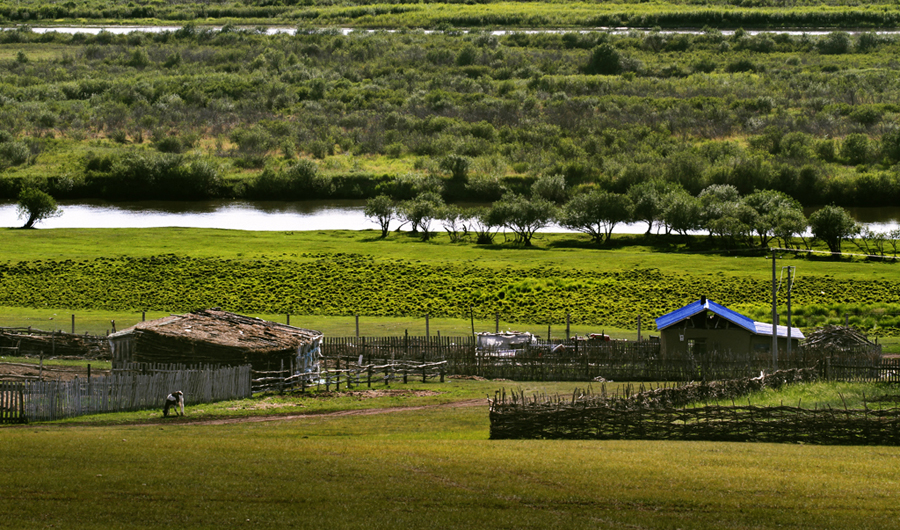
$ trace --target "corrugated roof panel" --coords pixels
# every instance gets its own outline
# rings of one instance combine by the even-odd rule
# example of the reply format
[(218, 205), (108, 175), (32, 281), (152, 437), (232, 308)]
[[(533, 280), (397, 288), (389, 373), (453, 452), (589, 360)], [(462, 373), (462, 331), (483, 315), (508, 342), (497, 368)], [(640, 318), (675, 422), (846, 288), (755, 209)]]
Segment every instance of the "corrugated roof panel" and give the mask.
[(662, 330), (697, 314), (703, 311), (710, 311), (734, 324), (751, 332), (756, 332), (755, 322), (751, 319), (726, 307), (711, 301), (707, 299), (705, 302), (698, 300), (681, 308), (661, 316), (656, 319), (657, 330)]
[[(763, 335), (772, 336), (772, 323), (754, 322), (756, 329), (756, 333), (759, 335)], [(791, 339), (805, 339), (804, 335), (800, 329), (791, 326)], [(779, 325), (777, 328), (778, 337), (787, 338), (787, 326), (783, 326)]]

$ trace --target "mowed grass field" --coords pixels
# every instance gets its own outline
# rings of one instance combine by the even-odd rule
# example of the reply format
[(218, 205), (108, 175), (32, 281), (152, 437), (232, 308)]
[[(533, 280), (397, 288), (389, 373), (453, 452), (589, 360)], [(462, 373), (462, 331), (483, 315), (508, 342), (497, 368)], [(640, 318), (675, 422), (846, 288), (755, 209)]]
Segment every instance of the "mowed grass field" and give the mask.
[[(501, 528), (804, 529), (894, 529), (900, 513), (895, 494), (900, 486), (900, 447), (848, 447), (696, 442), (592, 441), (490, 441), (487, 402), (466, 406), (436, 405), (434, 395), (426, 398), (407, 397), (404, 403), (373, 400), (370, 406), (429, 405), (425, 408), (389, 410), (379, 414), (318, 414), (279, 420), (217, 424), (189, 422), (209, 418), (203, 405), (189, 406), (186, 421), (159, 418), (159, 411), (130, 413), (131, 425), (96, 424), (96, 417), (65, 423), (0, 428), (0, 441), (6, 450), (0, 468), (0, 528)], [(454, 382), (445, 384), (410, 385), (409, 389), (446, 390), (458, 400), (514, 382)], [(567, 384), (526, 384), (528, 392), (566, 392)]]

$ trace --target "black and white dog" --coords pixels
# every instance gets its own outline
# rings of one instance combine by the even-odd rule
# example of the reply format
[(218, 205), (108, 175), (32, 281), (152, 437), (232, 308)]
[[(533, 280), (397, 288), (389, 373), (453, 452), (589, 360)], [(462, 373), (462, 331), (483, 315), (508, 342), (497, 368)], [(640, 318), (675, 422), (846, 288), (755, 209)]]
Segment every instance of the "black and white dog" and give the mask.
[(180, 409), (181, 416), (184, 416), (184, 399), (183, 392), (179, 390), (171, 393), (166, 398), (163, 413), (164, 417), (167, 417), (171, 408), (175, 409), (176, 417), (178, 414), (178, 410)]

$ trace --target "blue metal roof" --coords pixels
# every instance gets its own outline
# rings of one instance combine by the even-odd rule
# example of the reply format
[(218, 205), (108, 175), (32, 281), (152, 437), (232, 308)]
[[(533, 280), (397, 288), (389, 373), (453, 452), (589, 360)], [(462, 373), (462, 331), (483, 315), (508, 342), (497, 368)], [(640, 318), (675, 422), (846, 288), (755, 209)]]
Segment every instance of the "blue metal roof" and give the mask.
[(655, 320), (658, 330), (662, 330), (684, 320), (694, 316), (704, 311), (710, 311), (736, 325), (753, 333), (757, 333), (757, 327), (752, 319), (707, 299), (705, 302), (698, 300), (681, 308), (661, 316)]
[[(661, 316), (656, 319), (657, 330), (662, 330), (704, 311), (709, 311), (750, 332), (759, 335), (772, 335), (772, 324), (754, 321), (752, 319), (707, 299), (705, 302), (699, 300), (674, 311)], [(805, 339), (803, 333), (797, 328), (791, 326), (791, 339)], [(787, 338), (787, 326), (777, 326), (777, 336)]]

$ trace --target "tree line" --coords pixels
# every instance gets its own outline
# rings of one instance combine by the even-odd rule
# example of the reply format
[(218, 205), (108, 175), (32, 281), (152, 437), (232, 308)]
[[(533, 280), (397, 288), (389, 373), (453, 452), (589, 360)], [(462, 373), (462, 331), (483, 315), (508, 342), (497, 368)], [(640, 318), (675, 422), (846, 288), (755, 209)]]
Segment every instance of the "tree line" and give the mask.
[(533, 184), (530, 195), (508, 192), (489, 206), (466, 208), (444, 202), (436, 190), (424, 190), (411, 199), (397, 201), (386, 195), (380, 195), (366, 201), (365, 215), (380, 226), (381, 238), (387, 238), (392, 227), (398, 231), (405, 228), (428, 241), (443, 230), (452, 242), (473, 241), (479, 244), (493, 244), (501, 229), (511, 232), (516, 243), (531, 247), (536, 232), (553, 224), (589, 235), (593, 243), (601, 246), (609, 244), (616, 226), (628, 223), (647, 223), (646, 236), (659, 235), (687, 236), (703, 231), (725, 249), (781, 247), (787, 249), (811, 250), (813, 241), (820, 241), (834, 254), (841, 254), (843, 242), (850, 241), (867, 254), (883, 258), (896, 255), (900, 241), (900, 230), (882, 233), (863, 227), (842, 207), (830, 205), (818, 209), (807, 218), (800, 203), (781, 191), (761, 190), (742, 196), (735, 186), (724, 184), (711, 185), (695, 196), (676, 184), (661, 180), (654, 180), (634, 185), (625, 194), (596, 189), (569, 197), (562, 176), (541, 178)]

